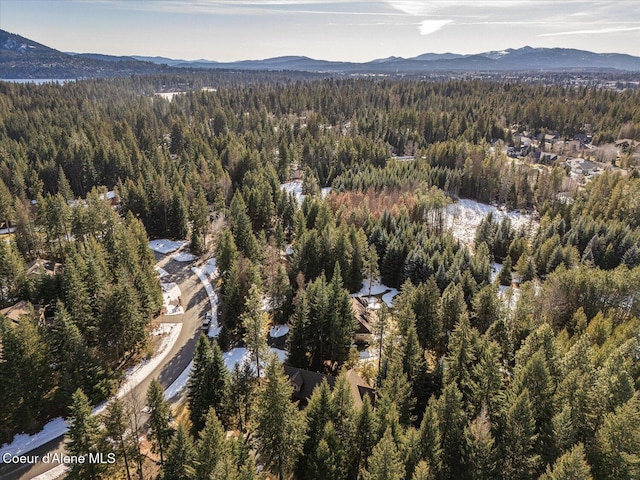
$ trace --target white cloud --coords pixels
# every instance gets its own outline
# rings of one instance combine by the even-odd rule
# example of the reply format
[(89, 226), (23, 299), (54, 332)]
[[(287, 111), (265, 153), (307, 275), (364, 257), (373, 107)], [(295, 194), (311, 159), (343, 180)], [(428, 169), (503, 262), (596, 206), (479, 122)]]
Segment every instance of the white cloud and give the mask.
[(428, 19), (422, 21), (419, 28), (421, 35), (428, 35), (433, 33), (439, 30), (448, 24), (452, 22), (452, 20), (446, 19), (440, 20)]
[(614, 27), (598, 29), (590, 29), (559, 32), (541, 34), (537, 36), (543, 37), (556, 36), (581, 35), (585, 35), (589, 34), (593, 35), (614, 33), (625, 32), (640, 31), (640, 26), (629, 27), (617, 26), (619, 27)]

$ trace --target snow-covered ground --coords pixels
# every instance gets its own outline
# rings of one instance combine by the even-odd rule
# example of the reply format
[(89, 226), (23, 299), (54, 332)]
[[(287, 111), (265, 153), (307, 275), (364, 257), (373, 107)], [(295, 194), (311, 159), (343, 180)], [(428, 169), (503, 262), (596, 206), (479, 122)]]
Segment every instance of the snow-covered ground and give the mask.
[(193, 359), (179, 376), (165, 391), (164, 396), (165, 400), (169, 400), (175, 397), (182, 392), (184, 388), (185, 388), (193, 366)]
[(497, 278), (502, 270), (503, 265), (499, 263), (493, 262), (491, 265), (490, 279), (491, 283), (495, 282)]
[(397, 289), (387, 286), (381, 283), (380, 278), (376, 278), (371, 286), (371, 290), (369, 293), (369, 287), (370, 279), (364, 279), (362, 288), (357, 292), (350, 295), (353, 297), (362, 297), (366, 298), (369, 304), (369, 308), (374, 309), (380, 308), (377, 296), (382, 295), (382, 301), (386, 303), (388, 307), (393, 307), (393, 298), (400, 293)]
[(187, 263), (192, 262), (198, 259), (198, 257), (188, 252), (181, 251), (172, 256), (172, 259), (176, 261), (181, 262)]
[(173, 241), (165, 239), (159, 239), (157, 240), (153, 240), (149, 242), (149, 247), (157, 253), (166, 254), (173, 252), (179, 249), (189, 242), (183, 241)]
[(15, 232), (15, 227), (9, 227), (11, 228), (6, 228), (0, 229), (0, 235), (8, 234), (11, 233)]
[(331, 191), (332, 188), (330, 187), (325, 187), (321, 189), (321, 196), (323, 199), (327, 197)]
[[(175, 343), (182, 328), (182, 324), (164, 324), (164, 328), (169, 328), (169, 332), (163, 340), (154, 356), (144, 361), (127, 371), (124, 382), (117, 392), (116, 397), (121, 398), (146, 378), (164, 360)], [(17, 455), (22, 455), (51, 441), (65, 434), (69, 430), (64, 418), (57, 417), (46, 424), (41, 431), (33, 435), (22, 434), (16, 435), (12, 443), (3, 445), (0, 449), (0, 459), (4, 454)], [(93, 410), (94, 415), (101, 413), (106, 407), (106, 402), (96, 406)]]
[(62, 477), (66, 473), (67, 473), (70, 468), (67, 464), (61, 464), (44, 473), (39, 475), (32, 478), (32, 480), (55, 480)]
[(289, 332), (289, 326), (285, 324), (286, 325), (277, 325), (270, 328), (270, 332), (269, 334), (271, 338), (279, 338), (284, 336), (288, 334)]
[(177, 301), (181, 298), (181, 291), (176, 283), (171, 282), (169, 283), (160, 283), (163, 295), (163, 305), (165, 308), (165, 315), (177, 315), (185, 313), (183, 308), (180, 304), (176, 305), (173, 303)]
[[(236, 364), (242, 364), (246, 362), (252, 363), (248, 349), (243, 347), (234, 348), (227, 352), (223, 353), (223, 357), (228, 370), (232, 370)], [(287, 352), (286, 351), (274, 348), (270, 348), (269, 351), (271, 353), (275, 353), (280, 361), (284, 362), (287, 356)]]
[(221, 328), (217, 320), (217, 314), (218, 296), (211, 283), (218, 275), (218, 271), (215, 259), (210, 259), (201, 267), (192, 267), (192, 271), (198, 276), (206, 291), (209, 299), (212, 318), (207, 334), (211, 338), (215, 338), (219, 335)]
[(162, 268), (158, 266), (155, 266), (154, 268), (160, 278), (162, 278), (168, 276), (169, 274), (167, 271)]
[(292, 181), (280, 184), (281, 189), (289, 193), (293, 193), (297, 200), (299, 205), (303, 203), (305, 196), (302, 192), (302, 185), (303, 183), (301, 179)]
[(515, 211), (509, 212), (494, 206), (481, 203), (473, 200), (461, 199), (457, 203), (447, 206), (445, 210), (445, 226), (451, 231), (452, 235), (462, 243), (468, 246), (472, 245), (475, 238), (476, 228), (487, 215), (492, 211), (494, 220), (500, 221), (507, 216), (511, 219), (511, 228), (517, 230), (523, 227), (527, 230), (535, 231), (538, 227), (538, 223), (534, 216), (530, 214), (525, 214)]

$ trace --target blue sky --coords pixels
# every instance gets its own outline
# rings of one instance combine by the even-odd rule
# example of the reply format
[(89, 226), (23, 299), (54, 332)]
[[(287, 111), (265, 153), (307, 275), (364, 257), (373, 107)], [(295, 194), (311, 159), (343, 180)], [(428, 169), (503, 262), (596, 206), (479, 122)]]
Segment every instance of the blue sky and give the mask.
[(0, 0), (0, 27), (62, 51), (91, 52), (119, 55), (154, 55), (186, 59), (206, 59), (222, 61), (265, 58), (286, 55), (304, 55), (319, 59), (353, 61), (364, 61), (391, 56), (409, 57), (429, 52), (476, 53), (524, 46), (577, 48), (599, 52), (625, 53), (640, 56), (640, 0), (594, 1), (510, 0), (387, 0), (381, 1), (341, 0), (48, 0)]

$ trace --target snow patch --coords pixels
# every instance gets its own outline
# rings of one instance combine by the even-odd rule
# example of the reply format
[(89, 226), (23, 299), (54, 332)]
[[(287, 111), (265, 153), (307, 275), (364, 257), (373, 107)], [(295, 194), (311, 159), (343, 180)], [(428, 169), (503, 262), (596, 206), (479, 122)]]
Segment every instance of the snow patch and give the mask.
[[(165, 315), (178, 315), (184, 313), (184, 308), (178, 303), (181, 297), (181, 291), (176, 283), (171, 282), (169, 283), (160, 283), (163, 295), (163, 305), (165, 309)], [(177, 306), (173, 303), (177, 301), (178, 302)]]
[(210, 259), (201, 267), (192, 267), (192, 271), (198, 276), (206, 291), (210, 302), (210, 309), (212, 317), (207, 333), (207, 336), (211, 338), (217, 338), (220, 332), (221, 328), (217, 320), (217, 314), (218, 296), (211, 283), (218, 275), (218, 271), (215, 259)]
[(55, 480), (63, 476), (69, 471), (70, 467), (65, 464), (61, 464), (44, 473), (39, 475), (32, 478), (32, 480)]
[(288, 193), (293, 193), (299, 205), (303, 203), (305, 196), (302, 192), (302, 187), (303, 183), (302, 180), (295, 180), (293, 181), (287, 182), (280, 184), (281, 189)]
[(362, 288), (357, 292), (350, 295), (353, 297), (362, 297), (368, 300), (368, 308), (373, 310), (381, 308), (377, 297), (381, 295), (382, 301), (389, 307), (393, 307), (393, 298), (400, 293), (397, 289), (387, 286), (381, 283), (380, 278), (376, 278), (371, 285), (371, 290), (369, 293), (370, 279), (364, 279)]
[(330, 187), (325, 187), (321, 189), (321, 198), (323, 198), (323, 199), (327, 197), (331, 191), (332, 188)]
[(493, 262), (491, 265), (490, 279), (491, 283), (495, 282), (499, 275), (502, 270), (503, 265), (499, 263)]
[(164, 397), (166, 400), (170, 400), (180, 394), (186, 386), (193, 367), (193, 359), (189, 364), (172, 384), (165, 390)]
[(173, 241), (165, 239), (159, 239), (157, 240), (153, 240), (149, 242), (149, 248), (158, 253), (165, 254), (171, 253), (181, 248), (189, 242), (183, 241)]
[(159, 278), (162, 278), (168, 276), (169, 274), (167, 271), (162, 268), (158, 266), (155, 266), (154, 268), (157, 273)]
[[(243, 347), (234, 348), (227, 352), (223, 353), (223, 357), (228, 370), (232, 370), (237, 363), (241, 365), (247, 362), (252, 365), (252, 361), (248, 349)], [(269, 352), (277, 355), (280, 362), (284, 362), (287, 356), (287, 352), (286, 351), (274, 348), (270, 348)]]
[(0, 235), (8, 234), (11, 233), (15, 232), (15, 227), (9, 227), (11, 228), (6, 228), (0, 229)]
[(449, 229), (454, 237), (467, 246), (471, 246), (475, 238), (476, 229), (481, 222), (489, 213), (493, 213), (494, 220), (501, 221), (507, 216), (511, 221), (511, 226), (515, 231), (523, 227), (531, 233), (538, 227), (538, 223), (534, 216), (530, 214), (524, 214), (516, 211), (508, 212), (504, 209), (467, 199), (461, 199), (456, 203), (447, 206), (445, 210), (445, 227)]
[(181, 262), (187, 263), (192, 262), (198, 259), (198, 257), (188, 252), (184, 252), (182, 251), (172, 256), (172, 259), (176, 261)]
[(278, 325), (271, 327), (270, 332), (269, 334), (271, 338), (279, 338), (284, 336), (288, 334), (289, 332), (289, 326), (285, 324), (286, 325)]

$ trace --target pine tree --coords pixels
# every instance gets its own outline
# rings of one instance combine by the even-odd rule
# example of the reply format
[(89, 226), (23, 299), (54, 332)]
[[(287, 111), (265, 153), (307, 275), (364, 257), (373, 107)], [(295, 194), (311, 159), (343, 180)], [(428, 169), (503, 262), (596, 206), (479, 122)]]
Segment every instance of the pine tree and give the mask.
[(465, 462), (467, 467), (469, 478), (473, 480), (490, 480), (496, 477), (494, 469), (496, 462), (495, 442), (491, 430), (491, 423), (486, 409), (483, 409), (478, 417), (466, 427), (464, 432), (465, 442)]
[(463, 452), (464, 444), (464, 428), (466, 424), (466, 417), (463, 409), (462, 396), (455, 383), (450, 383), (445, 386), (441, 395), (437, 402), (438, 423), (441, 434), (442, 458), (442, 468), (443, 478), (452, 480), (464, 477), (465, 473), (464, 458)]
[(133, 454), (133, 448), (132, 444), (135, 440), (128, 433), (126, 413), (124, 406), (121, 400), (114, 398), (108, 404), (104, 420), (105, 432), (111, 444), (115, 454), (123, 459), (124, 468), (127, 479), (130, 480), (131, 478), (129, 462)]
[(417, 465), (413, 474), (411, 478), (413, 480), (433, 480), (436, 478), (431, 469), (427, 461), (421, 460)]
[(288, 338), (288, 342), (287, 349), (289, 353), (286, 362), (292, 366), (305, 369), (308, 368), (310, 361), (309, 351), (310, 343), (308, 338), (310, 326), (310, 309), (305, 290), (301, 290), (297, 297), (295, 311), (291, 319), (290, 332)]
[(309, 474), (313, 466), (316, 452), (326, 425), (330, 421), (332, 413), (331, 394), (327, 381), (324, 381), (314, 389), (307, 406), (305, 410), (306, 424), (306, 437), (304, 441), (301, 454), (298, 459), (295, 470), (297, 476), (301, 478)]
[(366, 469), (363, 471), (362, 480), (404, 480), (405, 476), (405, 470), (400, 453), (395, 442), (390, 428), (388, 428), (379, 443), (374, 447)]
[(245, 433), (249, 423), (255, 392), (255, 373), (248, 362), (244, 362), (241, 364), (235, 364), (230, 376), (229, 403), (229, 415), (236, 422), (232, 424), (241, 432)]
[(357, 478), (361, 470), (366, 468), (368, 460), (376, 443), (377, 437), (377, 427), (375, 417), (369, 396), (365, 396), (356, 421), (355, 440), (355, 454), (353, 459), (352, 478)]
[(190, 436), (185, 428), (181, 425), (179, 425), (167, 451), (167, 457), (163, 466), (161, 477), (162, 480), (199, 480), (195, 473), (196, 451)]
[(258, 451), (267, 467), (281, 480), (290, 472), (297, 458), (301, 451), (305, 436), (305, 421), (298, 411), (295, 405), (291, 403), (292, 387), (288, 379), (284, 374), (281, 366), (276, 358), (272, 357), (267, 364), (265, 375), (266, 381), (259, 393), (256, 401), (255, 424), (255, 433)]
[(197, 479), (206, 479), (211, 478), (225, 460), (226, 457), (230, 456), (230, 452), (226, 440), (226, 435), (221, 423), (216, 414), (215, 410), (212, 406), (207, 414), (204, 428), (200, 431), (198, 441), (196, 445), (196, 466), (195, 470)]
[(230, 229), (226, 228), (225, 227), (219, 235), (215, 253), (216, 255), (217, 266), (222, 278), (227, 273), (238, 256), (238, 252), (233, 235)]
[(578, 444), (569, 451), (557, 459), (552, 468), (549, 465), (545, 474), (540, 477), (540, 480), (592, 480), (591, 469), (585, 458), (585, 452), (583, 444)]
[[(429, 480), (432, 480), (437, 477), (442, 468), (442, 458), (443, 452), (441, 446), (441, 436), (438, 417), (436, 397), (432, 397), (429, 402), (423, 417), (419, 432), (420, 436), (421, 454), (421, 458), (425, 461), (429, 471)], [(416, 474), (420, 468), (420, 463), (416, 468)]]
[(206, 336), (201, 335), (197, 343), (192, 371), (187, 385), (188, 389), (187, 396), (189, 403), (190, 418), (195, 432), (199, 432), (204, 426), (206, 415), (212, 406), (218, 411), (223, 412), (228, 393), (228, 372), (224, 363), (221, 350), (215, 342), (212, 347)]
[(499, 284), (505, 286), (511, 286), (512, 282), (512, 273), (511, 275), (512, 265), (511, 259), (508, 255), (504, 262), (500, 273), (498, 277)]
[(92, 415), (91, 408), (88, 398), (79, 388), (72, 396), (72, 403), (70, 407), (70, 414), (67, 421), (69, 426), (67, 437), (68, 441), (66, 447), (66, 452), (71, 456), (86, 457), (88, 461), (74, 463), (71, 466), (67, 478), (76, 479), (98, 479), (104, 469), (104, 464), (89, 462), (88, 455), (93, 454), (95, 455), (101, 451), (99, 442), (100, 434), (100, 425), (98, 419)]
[(253, 284), (250, 288), (245, 301), (245, 307), (240, 319), (245, 332), (244, 341), (250, 354), (255, 366), (258, 378), (260, 378), (261, 367), (261, 363), (264, 363), (264, 358), (268, 351), (268, 347), (266, 342), (267, 330), (267, 319), (266, 313), (262, 311), (262, 293), (257, 285)]
[(503, 431), (500, 441), (502, 447), (501, 456), (501, 475), (506, 480), (526, 480), (536, 478), (539, 473), (540, 465), (540, 457), (535, 452), (535, 445), (537, 441), (537, 436), (535, 432), (535, 420), (533, 416), (532, 407), (528, 391), (526, 389), (516, 397), (512, 395), (508, 398), (505, 406)]
[(164, 454), (167, 450), (175, 431), (172, 426), (173, 418), (170, 405), (168, 401), (164, 399), (164, 390), (161, 384), (155, 379), (153, 379), (147, 391), (147, 405), (149, 409), (149, 432), (148, 436), (152, 444), (153, 451), (160, 454), (160, 463), (164, 464)]

